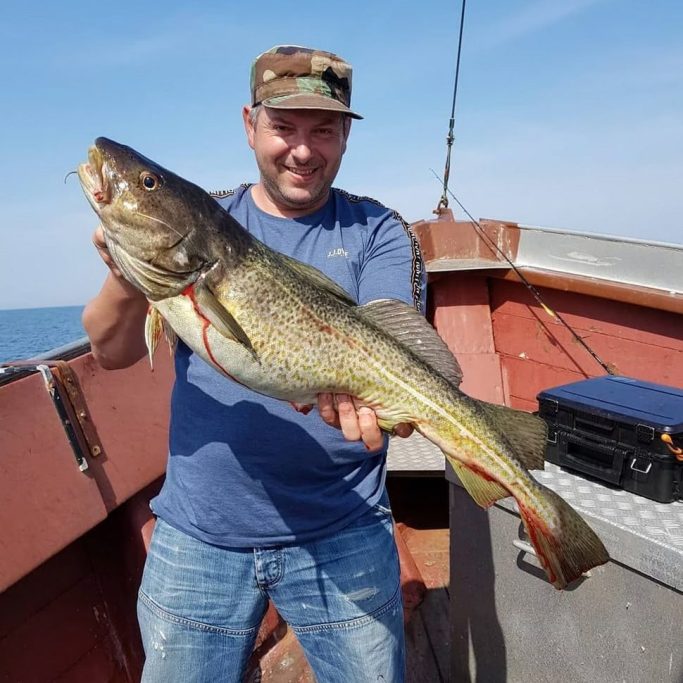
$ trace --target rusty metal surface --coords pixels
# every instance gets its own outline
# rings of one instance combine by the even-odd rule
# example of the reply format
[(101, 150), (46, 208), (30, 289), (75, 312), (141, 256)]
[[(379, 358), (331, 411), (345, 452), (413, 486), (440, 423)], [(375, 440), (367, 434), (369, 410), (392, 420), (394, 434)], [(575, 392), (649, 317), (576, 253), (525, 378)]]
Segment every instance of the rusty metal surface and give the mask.
[(53, 371), (63, 386), (69, 399), (70, 407), (73, 415), (79, 426), (84, 442), (85, 449), (91, 457), (97, 457), (101, 455), (103, 450), (96, 427), (92, 419), (86, 398), (81, 388), (76, 374), (67, 362), (60, 360), (55, 365)]

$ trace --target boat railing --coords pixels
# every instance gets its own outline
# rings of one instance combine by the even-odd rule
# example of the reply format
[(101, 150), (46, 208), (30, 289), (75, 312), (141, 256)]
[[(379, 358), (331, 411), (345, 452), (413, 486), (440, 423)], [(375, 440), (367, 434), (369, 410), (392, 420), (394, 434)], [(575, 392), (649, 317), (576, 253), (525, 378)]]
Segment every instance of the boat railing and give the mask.
[(90, 343), (88, 337), (85, 336), (49, 350), (37, 356), (21, 359), (12, 360), (0, 362), (0, 386), (27, 376), (34, 373), (39, 372), (38, 366), (47, 361), (69, 361), (90, 352)]

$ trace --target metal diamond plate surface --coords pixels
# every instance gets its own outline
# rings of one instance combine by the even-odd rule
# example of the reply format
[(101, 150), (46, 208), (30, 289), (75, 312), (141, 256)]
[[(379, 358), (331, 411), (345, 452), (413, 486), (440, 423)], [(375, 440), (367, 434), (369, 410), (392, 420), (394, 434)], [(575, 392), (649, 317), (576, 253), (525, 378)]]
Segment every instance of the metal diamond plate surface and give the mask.
[[(564, 470), (551, 463), (546, 463), (545, 471), (534, 471), (533, 475), (539, 482), (555, 491), (585, 517), (603, 541), (612, 559), (678, 590), (683, 592), (683, 501), (663, 504), (625, 491), (605, 486)], [(438, 448), (416, 432), (409, 439), (391, 438), (387, 459), (388, 469), (394, 472), (419, 474), (445, 472), (445, 457)], [(516, 505), (511, 497), (497, 503), (501, 507), (517, 512)], [(450, 481), (458, 481), (449, 466), (447, 474)]]
[(534, 472), (536, 479), (554, 490), (577, 509), (614, 526), (679, 552), (683, 561), (683, 502), (659, 503), (623, 490), (612, 489), (570, 474), (554, 464), (547, 463), (545, 471)]
[(551, 463), (546, 463), (546, 471), (533, 473), (538, 480), (561, 495), (564, 499), (585, 516), (602, 540), (612, 559), (683, 592), (683, 501), (672, 503), (660, 503), (629, 492), (611, 488), (566, 471)]
[(418, 433), (413, 433), (409, 438), (391, 437), (387, 457), (387, 466), (389, 471), (398, 472), (428, 473), (435, 472), (445, 472), (445, 459), (440, 449)]
[[(546, 463), (545, 470), (531, 473), (539, 482), (555, 491), (584, 516), (602, 540), (612, 560), (683, 592), (683, 502), (661, 503), (621, 490), (612, 488), (567, 471), (551, 463)], [(516, 503), (510, 498), (496, 504), (502, 507), (517, 512)]]

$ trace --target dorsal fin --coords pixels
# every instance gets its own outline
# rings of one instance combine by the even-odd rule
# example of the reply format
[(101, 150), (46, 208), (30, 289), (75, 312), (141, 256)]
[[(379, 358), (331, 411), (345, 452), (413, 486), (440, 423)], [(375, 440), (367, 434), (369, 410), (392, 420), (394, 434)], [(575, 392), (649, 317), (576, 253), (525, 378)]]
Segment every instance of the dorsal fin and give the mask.
[(356, 306), (356, 302), (351, 297), (343, 288), (315, 267), (301, 262), (291, 257), (278, 252), (277, 256), (299, 276), (310, 281), (316, 286), (325, 290), (343, 302), (351, 306)]
[(547, 424), (543, 419), (525, 411), (514, 409), (506, 406), (477, 401), (478, 405), (490, 420), (499, 430), (503, 434), (521, 463), (528, 469), (544, 469), (544, 455), (547, 439)]
[(432, 326), (415, 308), (401, 301), (389, 299), (383, 299), (370, 302), (357, 309), (363, 316), (390, 334), (449, 381), (457, 387), (462, 379), (462, 372), (456, 359), (450, 350)]

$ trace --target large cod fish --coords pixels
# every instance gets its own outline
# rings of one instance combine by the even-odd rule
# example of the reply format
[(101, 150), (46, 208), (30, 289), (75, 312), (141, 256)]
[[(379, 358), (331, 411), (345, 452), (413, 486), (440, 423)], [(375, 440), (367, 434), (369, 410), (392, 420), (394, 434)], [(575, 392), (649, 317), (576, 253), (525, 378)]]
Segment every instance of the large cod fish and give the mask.
[(543, 468), (545, 422), (530, 414), (472, 399), (459, 390), (461, 375), (458, 363), (430, 325), (416, 310), (401, 302), (382, 300), (359, 306), (340, 287), (316, 269), (269, 249), (245, 230), (206, 192), (130, 149), (105, 138), (98, 138), (78, 171), (83, 190), (102, 223), (110, 253), (127, 280), (144, 293), (151, 305), (145, 332), (151, 355), (167, 326), (217, 371), (257, 392), (302, 406), (313, 405), (320, 392), (344, 393), (357, 397), (376, 412), (380, 426), (390, 432), (397, 423), (408, 423), (442, 450), (468, 492), (484, 508), (507, 496), (514, 496), (530, 539), (552, 585), (561, 589), (588, 570), (609, 560), (603, 544), (581, 517), (560, 497), (534, 480), (527, 470)]

